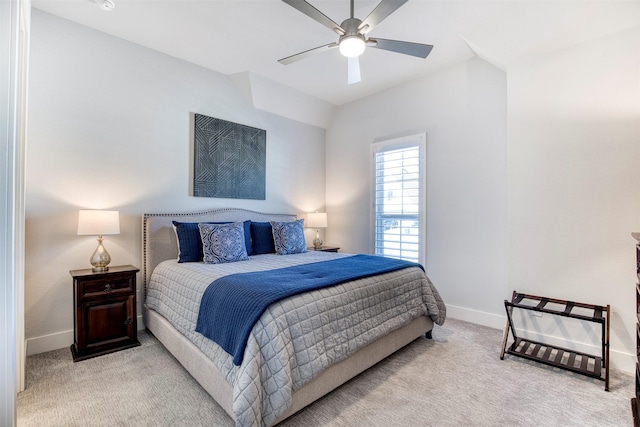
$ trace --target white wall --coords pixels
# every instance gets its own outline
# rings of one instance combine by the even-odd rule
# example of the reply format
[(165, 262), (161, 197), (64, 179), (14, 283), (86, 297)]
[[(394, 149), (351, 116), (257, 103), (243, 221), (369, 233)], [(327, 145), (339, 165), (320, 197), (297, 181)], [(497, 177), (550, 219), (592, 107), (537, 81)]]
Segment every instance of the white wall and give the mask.
[[(612, 304), (612, 350), (635, 355), (635, 250), (631, 232), (640, 230), (640, 30), (637, 28), (547, 55), (522, 61), (508, 68), (509, 143), (509, 283), (512, 288), (524, 292), (596, 304)], [(531, 326), (538, 332), (560, 337), (564, 336), (563, 328), (540, 320)], [(588, 342), (593, 335), (586, 327), (568, 330), (576, 340)]]
[[(78, 208), (115, 209), (121, 211), (121, 235), (106, 237), (105, 245), (112, 257), (112, 265), (129, 264), (141, 266), (141, 214), (145, 212), (180, 212), (221, 207), (240, 207), (266, 212), (284, 212), (299, 213), (324, 209), (325, 130), (254, 109), (229, 77), (58, 18), (34, 9), (32, 29), (27, 186), (26, 252), (26, 337), (30, 338), (28, 352), (32, 353), (62, 347), (72, 342), (73, 317), (72, 284), (68, 270), (89, 267), (88, 260), (97, 243), (94, 238), (76, 235)], [(197, 198), (189, 197), (190, 137), (189, 112), (195, 112), (267, 130), (267, 184), (266, 201)]]
[(427, 139), (427, 185), (426, 208), (427, 216), (426, 269), (455, 317), (473, 319), (487, 324), (502, 323), (501, 308), (507, 289), (507, 177), (506, 76), (503, 72), (479, 59), (471, 59), (433, 74), (339, 108), (327, 133), (327, 209), (329, 218), (326, 243), (340, 246), (344, 251), (371, 253), (372, 249), (370, 145), (376, 139), (426, 131)]
[[(374, 139), (419, 131), (427, 132), (427, 271), (447, 303), (450, 316), (501, 328), (506, 320), (503, 303), (515, 290), (532, 294), (612, 306), (611, 336), (612, 366), (632, 372), (635, 358), (635, 251), (631, 232), (640, 229), (640, 33), (637, 28), (553, 53), (526, 59), (508, 65), (506, 74), (477, 58), (339, 108), (327, 133), (327, 207), (330, 222), (326, 241), (351, 252), (371, 251), (369, 146)], [(536, 337), (591, 352), (599, 345), (600, 330), (584, 323), (575, 324), (546, 315), (543, 319), (518, 315), (517, 320)]]

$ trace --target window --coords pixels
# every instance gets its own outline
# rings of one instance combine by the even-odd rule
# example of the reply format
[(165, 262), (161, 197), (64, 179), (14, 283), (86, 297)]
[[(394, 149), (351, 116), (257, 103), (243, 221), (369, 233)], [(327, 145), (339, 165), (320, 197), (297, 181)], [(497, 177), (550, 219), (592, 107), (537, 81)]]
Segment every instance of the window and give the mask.
[(423, 247), (425, 242), (424, 219), (425, 168), (423, 167), (426, 148), (425, 134), (395, 140), (373, 143), (374, 197), (373, 209), (374, 225), (374, 254), (424, 263)]

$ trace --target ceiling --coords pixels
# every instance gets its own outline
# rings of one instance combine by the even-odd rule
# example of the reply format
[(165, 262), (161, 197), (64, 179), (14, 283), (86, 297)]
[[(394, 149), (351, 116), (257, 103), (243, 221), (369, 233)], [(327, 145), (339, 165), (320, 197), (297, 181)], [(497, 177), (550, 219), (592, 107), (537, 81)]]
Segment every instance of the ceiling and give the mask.
[[(433, 44), (434, 48), (426, 60), (376, 49), (367, 49), (361, 58), (362, 82), (351, 85), (347, 85), (347, 61), (336, 49), (313, 56), (289, 65), (280, 65), (278, 59), (338, 40), (336, 34), (279, 0), (113, 0), (116, 8), (107, 13), (91, 0), (31, 0), (34, 7), (95, 29), (225, 74), (250, 72), (291, 87), (336, 105), (341, 105), (380, 91), (476, 54), (504, 69), (517, 60), (570, 46), (640, 25), (640, 1), (594, 0), (497, 0), (410, 0), (370, 32), (368, 36)], [(349, 0), (309, 0), (311, 4), (339, 24), (349, 15)], [(377, 4), (378, 0), (355, 0), (355, 16), (363, 20)]]

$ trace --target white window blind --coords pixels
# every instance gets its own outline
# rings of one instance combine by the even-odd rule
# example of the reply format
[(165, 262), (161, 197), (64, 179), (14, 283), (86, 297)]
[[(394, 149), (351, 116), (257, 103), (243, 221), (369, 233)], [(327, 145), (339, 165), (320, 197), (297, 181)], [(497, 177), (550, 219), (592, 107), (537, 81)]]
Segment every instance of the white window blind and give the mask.
[(374, 248), (374, 254), (417, 262), (422, 262), (421, 251), (423, 236), (421, 224), (421, 212), (423, 187), (421, 169), (421, 143), (424, 139), (415, 139), (407, 145), (407, 140), (400, 144), (374, 144), (374, 168), (375, 172), (374, 193), (374, 221), (375, 225)]

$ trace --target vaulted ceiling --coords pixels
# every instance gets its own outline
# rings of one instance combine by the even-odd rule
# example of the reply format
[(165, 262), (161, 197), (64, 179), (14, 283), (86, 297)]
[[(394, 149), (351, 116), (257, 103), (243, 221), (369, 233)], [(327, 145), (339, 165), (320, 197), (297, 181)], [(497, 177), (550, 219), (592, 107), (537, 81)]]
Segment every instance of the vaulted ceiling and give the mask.
[[(280, 0), (114, 0), (115, 9), (105, 12), (92, 0), (31, 0), (34, 7), (92, 28), (225, 74), (253, 73), (337, 105), (341, 105), (425, 74), (476, 54), (504, 69), (514, 62), (530, 56), (560, 49), (640, 25), (640, 1), (605, 0), (601, 1), (565, 0), (542, 1), (526, 0), (445, 0), (410, 0), (368, 34), (373, 37), (410, 41), (435, 45), (426, 60), (376, 49), (367, 49), (361, 58), (362, 82), (351, 85), (347, 85), (347, 59), (334, 49), (288, 65), (277, 63), (278, 59), (337, 40), (337, 35)], [(311, 4), (339, 24), (349, 16), (349, 0), (310, 0)], [(356, 0), (354, 15), (362, 20), (374, 9), (378, 1)]]

